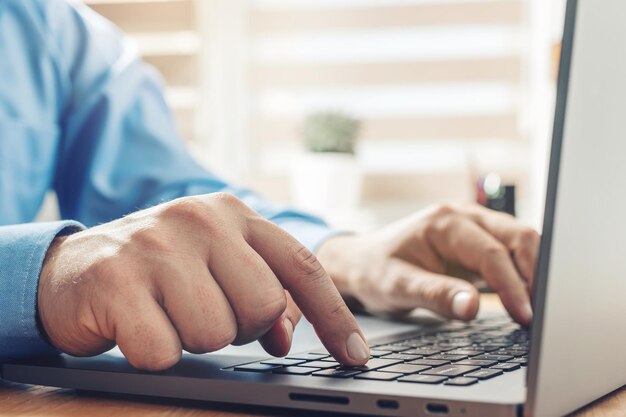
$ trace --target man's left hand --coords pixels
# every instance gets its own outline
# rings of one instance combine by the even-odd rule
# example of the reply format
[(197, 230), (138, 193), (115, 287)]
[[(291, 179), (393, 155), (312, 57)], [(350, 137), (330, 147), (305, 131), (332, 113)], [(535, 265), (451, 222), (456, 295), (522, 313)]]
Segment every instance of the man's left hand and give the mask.
[(493, 290), (498, 293), (506, 309), (515, 320), (523, 325), (528, 325), (533, 317), (530, 300), (540, 239), (536, 231), (519, 223), (511, 216), (473, 205), (456, 206), (438, 205), (417, 213), (377, 231), (365, 234), (337, 236), (326, 241), (318, 250), (318, 258), (331, 276), (342, 295), (357, 298), (369, 311), (397, 313), (423, 307), (449, 318), (469, 320), (476, 316), (479, 305), (479, 295), (475, 286), (465, 280), (449, 275), (449, 265), (455, 264), (465, 269), (479, 273)]

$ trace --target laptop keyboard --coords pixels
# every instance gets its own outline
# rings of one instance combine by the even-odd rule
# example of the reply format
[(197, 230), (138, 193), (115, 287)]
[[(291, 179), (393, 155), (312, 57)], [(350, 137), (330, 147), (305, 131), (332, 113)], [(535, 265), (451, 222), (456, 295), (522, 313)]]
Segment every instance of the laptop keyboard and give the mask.
[(239, 365), (228, 369), (243, 372), (268, 373), (330, 378), (368, 380), (424, 384), (443, 384), (453, 386), (468, 386), (517, 370), (526, 365), (529, 344), (528, 331), (504, 317), (477, 319), (469, 324), (460, 324), (447, 329), (425, 329), (410, 335), (405, 334), (399, 339), (371, 346), (371, 358), (366, 365), (358, 367), (346, 367), (338, 363), (325, 351), (319, 351), (289, 355), (285, 358), (273, 358), (257, 362)]

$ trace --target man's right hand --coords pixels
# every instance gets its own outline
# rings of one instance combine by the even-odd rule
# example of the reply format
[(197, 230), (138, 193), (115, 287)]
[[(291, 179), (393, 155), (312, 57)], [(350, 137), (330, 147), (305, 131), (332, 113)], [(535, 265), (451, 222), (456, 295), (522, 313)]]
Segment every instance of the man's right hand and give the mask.
[(212, 352), (231, 344), (244, 344), (259, 339), (270, 355), (283, 356), (289, 351), (293, 330), (301, 316), (300, 309), (311, 323), (328, 351), (340, 362), (347, 365), (362, 365), (369, 359), (369, 350), (358, 326), (331, 280), (314, 255), (283, 230), (263, 218), (233, 196), (221, 193), (180, 199), (132, 214), (124, 218), (55, 240), (49, 250), (41, 273), (38, 296), (39, 315), (43, 328), (53, 345), (66, 353), (82, 356), (99, 354), (117, 344), (132, 365), (145, 370), (161, 370), (178, 363), (182, 349), (195, 353)]

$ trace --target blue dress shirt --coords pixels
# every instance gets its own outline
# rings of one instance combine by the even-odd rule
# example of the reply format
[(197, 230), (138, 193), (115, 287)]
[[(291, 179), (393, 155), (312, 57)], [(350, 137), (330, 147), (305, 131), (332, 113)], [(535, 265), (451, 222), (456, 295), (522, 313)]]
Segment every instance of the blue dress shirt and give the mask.
[[(55, 352), (38, 331), (36, 307), (38, 278), (47, 249), (56, 236), (115, 219), (142, 208), (179, 197), (223, 191), (233, 193), (254, 209), (289, 232), (312, 250), (333, 233), (320, 219), (298, 212), (273, 206), (246, 190), (230, 186), (201, 167), (190, 157), (178, 133), (170, 110), (164, 100), (162, 82), (154, 70), (141, 62), (136, 49), (114, 26), (82, 4), (65, 0), (0, 0), (0, 360)], [(33, 223), (48, 190), (56, 191), (63, 221), (48, 223)]]

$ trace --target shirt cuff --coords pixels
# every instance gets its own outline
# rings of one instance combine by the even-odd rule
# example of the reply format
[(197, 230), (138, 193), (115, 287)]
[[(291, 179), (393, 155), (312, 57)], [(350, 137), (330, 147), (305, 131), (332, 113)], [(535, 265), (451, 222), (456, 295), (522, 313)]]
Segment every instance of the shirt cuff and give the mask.
[(0, 227), (0, 318), (0, 360), (11, 359), (59, 353), (46, 339), (39, 329), (37, 317), (37, 295), (39, 279), (44, 259), (51, 242), (58, 236), (70, 234), (85, 228), (81, 224), (73, 221), (61, 221), (46, 223), (33, 223)]

